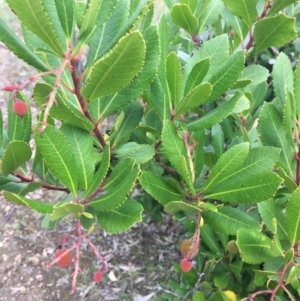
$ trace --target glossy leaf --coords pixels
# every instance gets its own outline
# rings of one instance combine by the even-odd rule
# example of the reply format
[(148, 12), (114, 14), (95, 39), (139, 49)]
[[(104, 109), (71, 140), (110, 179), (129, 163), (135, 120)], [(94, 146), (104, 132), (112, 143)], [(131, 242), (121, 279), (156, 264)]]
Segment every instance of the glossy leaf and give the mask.
[(55, 0), (55, 4), (60, 22), (67, 38), (71, 38), (73, 34), (74, 23), (75, 17), (75, 1), (73, 0)]
[(294, 87), (295, 105), (295, 110), (297, 115), (300, 116), (300, 63), (299, 63), (300, 61), (298, 57), (298, 62), (295, 69), (294, 74)]
[(145, 42), (140, 32), (136, 31), (120, 39), (120, 40), (114, 49), (106, 56), (100, 59), (93, 64), (90, 72), (82, 89), (82, 93), (85, 98), (90, 101), (101, 96), (112, 94), (119, 91), (130, 83), (133, 79), (141, 70), (144, 64), (145, 50)]
[(239, 229), (237, 237), (237, 244), (242, 256), (243, 261), (252, 264), (258, 264), (263, 262), (273, 257), (271, 250), (271, 239), (262, 233), (254, 230), (244, 229)]
[[(121, 206), (115, 209), (109, 211), (101, 212), (97, 212), (97, 219), (100, 226), (102, 228), (109, 233), (119, 233), (123, 232), (127, 230), (136, 223), (142, 221), (142, 217), (143, 207), (140, 203), (129, 200), (126, 200)], [(116, 224), (116, 220), (118, 221)]]
[(234, 146), (225, 152), (221, 157), (213, 168), (205, 185), (205, 191), (209, 191), (210, 187), (214, 187), (215, 185), (219, 184), (235, 172), (242, 164), (247, 156), (249, 152), (249, 143), (241, 143), (241, 144)]
[(180, 211), (183, 211), (191, 213), (197, 213), (202, 210), (200, 209), (195, 206), (182, 201), (172, 201), (165, 205), (164, 210), (166, 213), (170, 214), (174, 214)]
[(139, 177), (139, 181), (142, 186), (145, 190), (148, 193), (161, 204), (164, 205), (168, 204), (169, 202), (182, 200), (182, 198), (181, 194), (171, 185), (162, 178), (155, 175), (152, 172), (148, 171), (143, 171), (141, 175)]
[(275, 65), (274, 63), (272, 74), (274, 89), (276, 96), (276, 106), (281, 109), (282, 109), (285, 103), (287, 94), (286, 91), (287, 91), (293, 94), (294, 92), (294, 85), (293, 81), (294, 79), (293, 72), (290, 61), (288, 57), (288, 56), (283, 53), (280, 53), (276, 60)]
[(226, 234), (236, 235), (238, 230), (243, 228), (244, 229), (251, 229), (259, 231), (260, 227), (259, 222), (255, 220), (247, 213), (235, 208), (229, 207), (224, 207), (217, 212), (209, 211), (205, 210), (202, 214), (202, 216), (207, 223), (211, 226), (217, 230), (222, 232)]
[(204, 83), (197, 86), (192, 90), (190, 92), (182, 101), (178, 106), (175, 112), (176, 117), (177, 116), (184, 113), (189, 110), (196, 107), (206, 103), (208, 98), (211, 93), (212, 89), (212, 85), (209, 83)]
[(293, 172), (294, 168), (292, 164), (292, 160), (294, 155), (294, 151), (290, 146), (287, 140), (284, 128), (283, 129), (282, 119), (279, 113), (273, 104), (269, 103), (265, 103), (260, 113), (259, 118), (259, 125), (258, 129), (261, 136), (261, 139), (264, 145), (274, 146), (280, 148), (281, 150), (279, 159), (279, 163), (283, 166), (286, 171), (288, 175), (293, 176)]
[(252, 85), (256, 85), (262, 82), (266, 82), (269, 75), (269, 70), (264, 67), (260, 65), (251, 65), (244, 68), (244, 69), (239, 79), (242, 80), (247, 80), (247, 79), (251, 80)]
[(209, 69), (207, 74), (204, 78), (204, 81), (208, 81), (206, 79), (217, 73), (220, 67), (227, 59), (229, 55), (229, 43), (227, 35), (223, 34), (208, 41), (203, 44), (200, 48), (185, 65), (183, 71), (183, 82), (185, 83), (195, 65), (199, 63), (200, 61), (209, 57), (210, 59)]
[(120, 91), (116, 94), (109, 96), (102, 97), (91, 102), (89, 106), (90, 111), (95, 120), (100, 118), (104, 118), (108, 115), (121, 109), (140, 96), (153, 80), (157, 71), (157, 67), (159, 62), (158, 58), (160, 50), (159, 46), (157, 28), (156, 26), (150, 26), (144, 33), (144, 37), (146, 44), (146, 50), (145, 63), (142, 70), (138, 75), (136, 79), (132, 82), (125, 88)]
[[(79, 127), (87, 131), (93, 131), (94, 127), (93, 123), (82, 113), (73, 106), (59, 91), (56, 95), (56, 101), (57, 103), (52, 106), (50, 110), (50, 116), (57, 119), (62, 121), (67, 124), (74, 126)], [(49, 101), (49, 95), (53, 89), (50, 85), (43, 83), (38, 83), (35, 87), (33, 93), (34, 99), (35, 101), (41, 109), (44, 109), (44, 105)]]
[(211, 228), (211, 227), (206, 224), (204, 224), (201, 228), (200, 234), (201, 238), (201, 242), (205, 243), (206, 246), (215, 254), (220, 255), (223, 253), (221, 249), (220, 245), (217, 240), (215, 236), (215, 234)]
[(78, 188), (85, 190), (90, 186), (93, 176), (94, 169), (93, 152), (93, 140), (90, 134), (83, 130), (69, 125), (63, 124), (60, 129), (60, 130), (65, 136), (72, 147), (75, 159), (76, 169), (77, 167), (78, 183)]
[(289, 239), (292, 246), (297, 242), (300, 240), (300, 207), (299, 200), (300, 194), (300, 190), (298, 187), (292, 194), (289, 200), (288, 201), (286, 211), (286, 228)]
[(0, 18), (0, 39), (17, 57), (21, 59), (28, 64), (38, 69), (39, 70), (44, 71), (48, 70), (47, 66), (43, 63), (43, 61), (39, 59), (37, 55), (26, 46), (14, 33)]
[[(277, 234), (280, 240), (288, 240), (287, 232), (285, 224), (285, 218), (281, 208), (282, 207), (277, 204), (276, 204), (275, 200), (272, 199), (267, 201), (261, 202), (258, 205), (258, 209), (262, 219), (265, 224), (270, 230), (273, 234)], [(274, 222), (274, 218), (276, 221), (276, 226), (275, 228)]]
[(269, 17), (270, 16), (273, 15), (286, 7), (296, 2), (294, 1), (296, 0), (274, 0), (270, 9), (268, 12)]
[(91, 195), (100, 185), (104, 179), (107, 173), (108, 169), (110, 165), (110, 149), (109, 145), (106, 145), (104, 149), (102, 159), (100, 165), (100, 166), (93, 176), (93, 179), (86, 191), (85, 193), (85, 197), (87, 197)]
[(205, 8), (205, 4), (204, 2), (204, 7), (202, 9), (202, 13), (199, 19), (199, 26), (197, 30), (199, 34), (203, 31), (205, 31), (205, 27), (208, 25), (212, 25), (218, 20), (219, 16), (223, 11), (225, 7), (222, 1), (222, 0), (209, 0), (211, 1), (206, 1), (207, 6)]
[(133, 187), (135, 180), (137, 178), (139, 171), (139, 167), (135, 166), (135, 162), (132, 158), (127, 158), (120, 161), (113, 170), (109, 177), (105, 183), (104, 188), (105, 194), (101, 197), (93, 200), (91, 206), (97, 210), (104, 211), (110, 210), (118, 207), (125, 201), (126, 197), (130, 192)]
[(87, 32), (89, 34), (94, 30), (95, 24), (95, 23), (98, 13), (102, 6), (103, 0), (89, 0), (87, 3), (80, 30), (79, 36), (79, 40), (81, 39), (84, 34), (85, 36)]
[(207, 102), (215, 99), (232, 87), (239, 77), (244, 67), (245, 53), (244, 51), (237, 51), (228, 58), (219, 68), (215, 73), (205, 77), (204, 81), (210, 82), (213, 87), (212, 93), (207, 100)]
[(143, 116), (143, 108), (140, 102), (138, 101), (134, 101), (134, 102), (130, 104), (125, 108), (124, 109), (124, 117), (118, 128), (112, 135), (112, 141), (111, 143), (114, 148), (123, 143), (127, 141), (134, 130), (137, 127), (141, 120)]
[[(66, 41), (63, 41), (61, 36), (59, 33), (59, 28), (56, 22), (52, 19), (54, 14), (48, 11), (45, 6), (48, 2), (43, 2), (39, 0), (6, 0), (8, 4), (17, 15), (21, 22), (37, 36), (53, 49), (59, 56), (63, 57), (66, 50)], [(52, 24), (55, 22), (56, 25)]]
[(31, 150), (29, 144), (22, 141), (20, 141), (14, 140), (16, 141), (11, 141), (8, 145), (4, 153), (4, 155), (2, 159), (2, 163), (1, 170), (3, 175), (6, 176), (10, 173), (14, 172), (14, 171), (24, 163), (30, 159), (31, 155)]
[[(93, 62), (101, 57), (116, 45), (119, 40), (131, 30), (133, 26), (142, 16), (148, 12), (154, 0), (141, 0), (135, 8), (133, 12), (129, 16), (129, 8), (130, 1), (124, 0), (118, 0), (114, 9), (114, 10), (106, 21), (103, 25), (95, 34), (90, 44), (90, 49), (88, 57), (87, 66), (89, 67)], [(103, 8), (107, 8), (101, 12), (98, 16), (103, 22), (108, 15), (107, 14), (105, 18), (105, 13), (110, 14), (107, 10), (111, 4), (107, 4), (107, 2), (115, 2), (115, 0), (110, 1), (103, 1)], [(99, 20), (98, 18), (96, 22), (98, 24)], [(104, 19), (102, 14), (102, 13), (104, 13)]]
[(258, 0), (243, 0), (239, 1), (231, 0), (222, 0), (229, 11), (230, 11), (235, 15), (241, 18), (246, 24), (248, 28), (250, 28), (252, 24), (256, 19), (258, 15), (256, 8), (256, 3), (257, 5)]
[[(254, 40), (255, 52), (258, 53), (262, 52), (265, 49), (271, 46), (280, 47), (289, 42), (296, 37), (295, 24), (295, 19), (287, 16), (283, 14), (279, 14), (279, 15), (272, 17), (259, 20), (256, 24), (254, 30)], [(268, 34), (265, 33), (268, 32)]]
[(235, 95), (232, 96), (229, 100), (225, 101), (219, 106), (215, 109), (212, 110), (207, 113), (202, 117), (194, 121), (193, 121), (187, 125), (189, 130), (192, 131), (197, 131), (210, 128), (214, 125), (224, 120), (232, 112), (238, 101), (243, 95), (240, 91), (237, 91)]
[(55, 204), (46, 203), (39, 201), (29, 199), (21, 196), (14, 193), (8, 192), (9, 191), (4, 191), (3, 194), (5, 198), (9, 201), (19, 205), (23, 205), (27, 206), (36, 211), (40, 213), (46, 214), (47, 213), (52, 213), (54, 205)]
[(62, 218), (70, 214), (73, 214), (78, 215), (84, 211), (84, 207), (82, 204), (76, 203), (66, 203), (62, 204), (57, 204), (53, 207), (53, 211), (51, 215), (51, 220), (54, 221), (55, 221)]
[(72, 147), (67, 140), (64, 134), (56, 129), (52, 126), (48, 125), (40, 134), (37, 128), (34, 135), (36, 144), (43, 157), (45, 158), (47, 166), (52, 173), (70, 190), (73, 195), (77, 195), (78, 181), (77, 168), (75, 164), (75, 157), (73, 152)]
[(176, 171), (182, 175), (185, 172), (182, 170), (181, 161), (181, 156), (187, 157), (187, 151), (183, 140), (179, 135), (176, 129), (174, 124), (171, 121), (165, 120), (163, 129), (162, 134), (162, 144), (167, 156), (170, 161), (172, 165), (176, 170)]
[(141, 164), (145, 163), (153, 158), (155, 154), (155, 150), (153, 146), (152, 145), (144, 144), (138, 144), (136, 149), (131, 153), (126, 155), (118, 155), (117, 157), (120, 159), (127, 158), (125, 157), (131, 158), (135, 160), (136, 164)]
[(209, 69), (210, 59), (209, 57), (202, 59), (195, 64), (192, 69), (186, 80), (184, 88), (184, 96), (190, 91), (197, 86), (200, 85), (203, 79), (207, 73), (208, 69)]
[(168, 56), (167, 58), (166, 65), (166, 75), (169, 88), (171, 96), (171, 99), (174, 107), (176, 107), (180, 100), (181, 92), (182, 79), (181, 66), (179, 59), (176, 54), (175, 52), (171, 52)]
[(189, 6), (185, 4), (175, 4), (172, 8), (170, 14), (173, 22), (177, 25), (185, 30), (192, 35), (195, 31), (198, 25), (198, 21), (194, 15), (193, 14)]

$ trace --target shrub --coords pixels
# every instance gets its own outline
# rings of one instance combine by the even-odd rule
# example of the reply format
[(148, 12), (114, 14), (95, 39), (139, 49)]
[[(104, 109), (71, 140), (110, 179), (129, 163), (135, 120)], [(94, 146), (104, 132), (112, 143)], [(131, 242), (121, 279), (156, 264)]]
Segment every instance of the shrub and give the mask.
[[(299, 146), (300, 86), (300, 64), (293, 69), (288, 56), (276, 48), (297, 50), (297, 36), (299, 4), (292, 0), (251, 0), (247, 1), (225, 0), (182, 0), (175, 4), (170, 0), (165, 1), (168, 8), (156, 25), (152, 23), (155, 1), (147, 0), (78, 1), (72, 0), (5, 0), (22, 23), (24, 42), (19, 39), (4, 22), (0, 20), (0, 40), (17, 56), (36, 69), (37, 73), (19, 86), (14, 83), (2, 88), (9, 93), (7, 128), (1, 135), (1, 189), (7, 201), (26, 206), (45, 215), (43, 224), (52, 229), (67, 216), (76, 220), (76, 227), (62, 238), (62, 250), (76, 253), (71, 293), (75, 292), (77, 276), (80, 270), (80, 248), (82, 241), (87, 242), (101, 263), (94, 281), (100, 282), (107, 267), (106, 261), (88, 237), (96, 223), (108, 233), (121, 233), (142, 220), (143, 204), (141, 197), (138, 202), (131, 192), (135, 189), (146, 197), (150, 212), (157, 216), (148, 195), (164, 206), (164, 211), (180, 219), (184, 216), (190, 243), (181, 260), (183, 269), (182, 282), (171, 280), (170, 287), (174, 293), (161, 295), (166, 300), (192, 299), (197, 300), (275, 300), (296, 300), (300, 295), (299, 243), (300, 239), (300, 155)], [(66, 192), (58, 203), (33, 200), (26, 195), (41, 188)], [(32, 132), (32, 118), (30, 108), (34, 103), (39, 109), (38, 120)], [(33, 96), (29, 101), (22, 91), (34, 81)], [(71, 233), (77, 236), (77, 241), (66, 248)], [(48, 267), (58, 263), (62, 259), (59, 255)], [(227, 250), (234, 241), (234, 253)], [(276, 58), (274, 67), (267, 63)], [(175, 270), (181, 273), (177, 262)]]

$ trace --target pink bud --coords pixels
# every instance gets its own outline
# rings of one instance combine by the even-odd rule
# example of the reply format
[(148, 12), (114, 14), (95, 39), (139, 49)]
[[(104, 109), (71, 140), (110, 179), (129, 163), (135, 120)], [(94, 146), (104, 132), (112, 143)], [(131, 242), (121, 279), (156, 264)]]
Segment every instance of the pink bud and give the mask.
[(103, 272), (101, 268), (100, 270), (99, 270), (95, 272), (93, 277), (95, 282), (98, 283), (100, 283), (101, 282), (103, 277)]
[(12, 85), (8, 85), (6, 86), (1, 90), (9, 92), (12, 91), (16, 90), (18, 87), (19, 86)]

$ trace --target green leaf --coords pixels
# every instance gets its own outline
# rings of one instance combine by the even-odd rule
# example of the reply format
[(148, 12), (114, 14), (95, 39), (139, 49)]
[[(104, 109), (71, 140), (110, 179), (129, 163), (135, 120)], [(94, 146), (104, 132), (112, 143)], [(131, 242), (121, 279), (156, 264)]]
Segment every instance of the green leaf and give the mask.
[(114, 148), (123, 143), (128, 141), (129, 137), (140, 122), (143, 116), (143, 107), (141, 103), (137, 100), (127, 106), (124, 110), (124, 117), (116, 132), (111, 133), (112, 147)]
[(104, 179), (107, 173), (108, 169), (110, 165), (110, 149), (109, 145), (106, 145), (104, 149), (102, 158), (100, 166), (96, 172), (93, 177), (93, 180), (87, 189), (84, 196), (85, 198), (91, 195), (97, 189)]
[(300, 205), (299, 201), (300, 193), (300, 188), (297, 188), (292, 194), (288, 201), (286, 211), (286, 228), (289, 239), (292, 246), (300, 240)]
[(144, 64), (145, 50), (145, 42), (140, 32), (136, 31), (129, 34), (122, 38), (110, 53), (106, 57), (101, 58), (92, 65), (91, 70), (82, 89), (83, 96), (88, 100), (92, 100), (102, 96), (112, 94), (119, 91), (130, 83), (133, 79), (141, 70)]
[(22, 141), (20, 141), (14, 140), (16, 141), (11, 141), (8, 145), (5, 151), (3, 156), (1, 170), (3, 175), (6, 176), (11, 173), (13, 172), (24, 163), (30, 159), (31, 155), (31, 150), (29, 144)]
[(212, 252), (218, 256), (219, 255), (223, 254), (223, 253), (219, 244), (215, 236), (215, 234), (211, 228), (211, 227), (206, 224), (204, 224), (201, 228), (200, 234), (201, 238), (201, 242), (205, 242), (204, 243)]
[(59, 35), (59, 26), (56, 27), (57, 23), (53, 24), (55, 20), (51, 19), (54, 13), (47, 11), (46, 6), (47, 2), (43, 2), (39, 0), (5, 0), (11, 8), (16, 14), (22, 23), (29, 29), (37, 36), (54, 50), (59, 56), (63, 57), (66, 50), (66, 41), (61, 40), (61, 35)]
[(138, 144), (136, 150), (129, 154), (121, 156), (119, 154), (118, 158), (121, 159), (126, 157), (131, 158), (135, 160), (136, 164), (142, 164), (152, 159), (155, 154), (155, 150), (153, 146), (152, 145), (144, 144)]
[(213, 126), (211, 130), (212, 144), (216, 157), (219, 158), (223, 154), (224, 150), (225, 141), (224, 140), (224, 133), (222, 128), (220, 124), (217, 124)]
[(269, 75), (269, 70), (264, 67), (260, 65), (251, 65), (244, 68), (244, 69), (239, 79), (240, 80), (251, 80), (252, 85), (256, 85), (262, 82), (266, 82)]
[[(143, 15), (147, 13), (153, 4), (154, 0), (141, 0), (135, 8), (133, 12), (129, 15), (129, 9), (128, 5), (130, 1), (124, 0), (119, 0), (116, 4), (113, 12), (103, 26), (103, 27), (98, 30), (90, 45), (91, 57), (89, 52), (87, 67), (88, 66), (105, 53), (109, 51), (118, 41), (123, 36), (130, 31)], [(103, 5), (107, 6), (107, 2), (115, 2), (115, 0), (110, 1), (103, 1)], [(100, 19), (102, 14), (100, 10)], [(103, 22), (103, 16), (102, 19)]]
[[(285, 218), (281, 208), (282, 207), (277, 204), (276, 204), (275, 200), (272, 199), (267, 201), (259, 203), (258, 206), (258, 210), (261, 217), (263, 221), (266, 225), (272, 232), (273, 234), (277, 234), (280, 240), (288, 240), (288, 236), (286, 231), (285, 222)], [(276, 226), (275, 228), (274, 222), (274, 218), (276, 221)]]
[(209, 83), (204, 83), (197, 86), (192, 90), (187, 95), (178, 106), (175, 111), (175, 115), (178, 116), (184, 113), (189, 110), (199, 106), (200, 105), (207, 103), (207, 99), (211, 93), (212, 89), (212, 85)]
[(259, 232), (254, 230), (244, 229), (239, 229), (237, 237), (237, 244), (240, 251), (243, 261), (252, 264), (258, 264), (268, 260), (273, 257), (271, 250), (271, 239)]
[(70, 40), (73, 34), (74, 25), (75, 13), (75, 1), (73, 0), (55, 0), (55, 4), (60, 22), (67, 38)]
[(200, 48), (199, 50), (194, 53), (194, 54), (185, 65), (183, 71), (183, 83), (185, 83), (195, 65), (200, 61), (208, 57), (210, 58), (209, 70), (207, 74), (204, 79), (207, 82), (206, 78), (211, 76), (217, 73), (221, 65), (228, 59), (229, 53), (229, 41), (227, 35), (223, 34), (205, 42)]
[(293, 79), (294, 79), (292, 67), (289, 59), (287, 55), (286, 56), (283, 52), (279, 54), (273, 67), (272, 75), (273, 81), (274, 90), (276, 95), (276, 106), (281, 110), (282, 110), (285, 104), (287, 95), (286, 91), (287, 92), (294, 94), (294, 84)]
[(238, 79), (242, 71), (244, 66), (245, 56), (245, 51), (237, 51), (228, 58), (219, 68), (215, 73), (205, 77), (204, 80), (212, 84), (213, 88), (212, 92), (207, 101), (208, 102), (214, 100), (221, 95), (226, 92), (229, 88), (233, 86)]
[(235, 95), (233, 95), (230, 99), (226, 101), (222, 101), (221, 105), (205, 114), (204, 116), (193, 121), (187, 125), (189, 131), (197, 131), (210, 128), (214, 125), (220, 122), (226, 118), (232, 112), (238, 101), (243, 95), (241, 91), (237, 91)]
[(258, 0), (242, 0), (238, 1), (232, 0), (222, 0), (229, 11), (230, 11), (235, 15), (239, 17), (244, 21), (248, 28), (250, 28), (252, 24), (256, 19), (258, 15), (256, 8), (256, 3), (257, 5)]
[[(251, 150), (247, 157), (248, 143), (242, 143), (233, 147), (223, 154), (217, 163), (213, 168), (210, 176), (204, 188), (205, 192), (209, 198), (214, 198), (233, 203), (253, 203), (266, 200), (273, 196), (283, 180), (270, 170), (278, 158), (279, 150), (275, 148), (255, 148)], [(213, 180), (209, 180), (211, 176)]]
[(71, 126), (64, 124), (60, 127), (60, 131), (64, 134), (72, 148), (75, 158), (75, 162), (77, 170), (78, 178), (78, 188), (82, 188), (84, 190), (88, 189), (90, 185), (93, 178), (94, 167), (93, 152), (93, 140), (90, 133), (76, 127)]
[(172, 185), (167, 182), (162, 178), (155, 175), (152, 172), (148, 171), (143, 171), (139, 178), (140, 183), (147, 193), (148, 193), (155, 199), (160, 203), (163, 205), (165, 205), (170, 202), (174, 201), (178, 201), (182, 199), (181, 195)]
[(265, 103), (260, 113), (259, 118), (259, 124), (258, 129), (261, 136), (261, 139), (264, 145), (274, 146), (281, 149), (280, 157), (279, 158), (279, 162), (284, 168), (289, 176), (293, 178), (294, 168), (292, 163), (294, 156), (294, 152), (287, 140), (284, 128), (283, 127), (282, 119), (274, 105), (270, 103)]
[(74, 163), (75, 161), (75, 157), (72, 148), (67, 139), (63, 133), (57, 130), (52, 126), (48, 125), (41, 134), (37, 128), (34, 134), (35, 141), (38, 148), (42, 155), (45, 159), (47, 166), (52, 173), (70, 190), (73, 195), (77, 196), (78, 180), (77, 168)]
[[(225, 202), (236, 203), (255, 203), (271, 198), (275, 193), (279, 187), (282, 181), (282, 179), (275, 174), (271, 172), (265, 172), (257, 175), (249, 175), (242, 178), (235, 176), (228, 180), (223, 182), (222, 184), (212, 188), (211, 192), (207, 192), (207, 197), (213, 199), (217, 199)], [(234, 181), (236, 182), (231, 182), (231, 180)]]
[[(157, 82), (154, 80), (154, 84), (159, 87), (150, 87), (151, 89), (159, 89), (158, 91), (151, 91), (151, 95), (157, 94), (161, 95), (158, 102), (154, 97), (153, 103), (151, 103), (153, 109), (164, 119), (168, 119), (170, 116), (171, 97), (167, 81), (166, 72), (166, 62), (169, 51), (170, 30), (170, 26), (165, 15), (162, 15), (158, 23), (158, 29), (159, 41), (161, 53), (158, 68), (158, 75)], [(159, 109), (157, 108), (159, 105)]]
[(173, 105), (176, 108), (180, 100), (181, 90), (182, 80), (181, 65), (178, 57), (176, 53), (175, 52), (171, 52), (167, 57), (166, 66), (166, 75), (169, 88)]
[(217, 212), (209, 211), (203, 211), (202, 216), (206, 222), (217, 230), (222, 232), (226, 234), (236, 235), (238, 230), (243, 228), (244, 229), (250, 229), (259, 231), (260, 227), (259, 222), (255, 220), (247, 213), (235, 208), (228, 207), (224, 207)]
[(188, 5), (192, 12), (194, 12), (197, 6), (198, 2), (197, 0), (181, 0), (179, 1), (181, 4), (185, 4)]
[(205, 191), (209, 191), (210, 187), (214, 187), (214, 186), (219, 184), (234, 173), (242, 164), (247, 156), (249, 152), (249, 143), (242, 143), (232, 147), (224, 153), (213, 168), (206, 183), (204, 187)]
[(294, 87), (295, 105), (295, 109), (297, 116), (300, 116), (300, 61), (298, 56), (298, 62), (296, 68), (294, 72)]
[(183, 140), (179, 135), (176, 129), (174, 124), (170, 121), (169, 120), (165, 120), (162, 132), (162, 144), (167, 156), (167, 157), (170, 161), (172, 165), (176, 170), (176, 171), (182, 175), (183, 175), (184, 171), (182, 170), (181, 161), (181, 156), (187, 157), (187, 152), (184, 141)]
[(28, 185), (21, 190), (20, 189), (19, 195), (22, 196), (27, 196), (25, 195), (31, 192), (37, 191), (39, 189), (43, 186), (43, 183), (39, 182), (30, 182), (32, 183), (28, 183)]
[(44, 71), (48, 70), (47, 66), (39, 59), (37, 55), (28, 48), (14, 33), (0, 18), (0, 40), (19, 58), (23, 60), (23, 61), (39, 70)]
[(274, 0), (271, 7), (268, 12), (268, 16), (274, 15), (276, 13), (290, 5), (296, 2), (294, 1), (296, 0)]
[(185, 30), (192, 35), (195, 31), (196, 30), (198, 25), (198, 21), (194, 15), (193, 14), (189, 6), (185, 4), (175, 4), (172, 8), (170, 12), (170, 15), (174, 23)]
[(134, 153), (139, 147), (139, 145), (135, 142), (130, 142), (126, 143), (117, 148), (114, 152), (115, 155), (119, 157), (126, 156), (127, 156)]
[(43, 214), (52, 213), (54, 205), (49, 203), (42, 203), (44, 202), (28, 199), (19, 195), (7, 191), (3, 191), (3, 194), (4, 196), (7, 200), (19, 205), (23, 205), (27, 206), (36, 211)]
[(140, 203), (129, 200), (126, 200), (121, 206), (115, 209), (109, 211), (101, 212), (97, 212), (97, 219), (99, 224), (106, 232), (111, 233), (120, 233), (125, 231), (129, 229), (133, 225), (138, 222), (142, 222), (142, 217), (143, 207)]
[(83, 19), (83, 15), (84, 15), (87, 3), (83, 2), (81, 2), (75, 1), (75, 17), (77, 26), (79, 29), (81, 28)]
[(160, 51), (158, 39), (157, 26), (150, 26), (144, 33), (144, 37), (146, 44), (146, 50), (145, 63), (142, 70), (138, 75), (136, 79), (125, 88), (118, 92), (118, 93), (111, 96), (102, 97), (99, 99), (92, 101), (89, 106), (89, 110), (96, 121), (100, 118), (104, 118), (108, 115), (121, 109), (141, 95), (142, 95), (144, 91), (150, 84), (153, 80), (157, 71), (157, 67), (159, 62), (158, 58)]
[[(86, 208), (85, 206), (84, 212), (81, 214), (80, 219), (82, 227), (88, 230), (92, 227), (93, 227), (95, 220), (96, 211), (91, 206), (87, 206)], [(92, 217), (92, 218), (89, 217), (93, 216)], [(87, 216), (88, 215), (90, 216)]]
[[(81, 112), (76, 108), (74, 107), (74, 103), (72, 103), (67, 99), (63, 95), (63, 91), (59, 90), (56, 94), (56, 99), (57, 103), (52, 106), (50, 110), (50, 116), (57, 119), (62, 121), (67, 124), (74, 126), (79, 127), (89, 132), (93, 130), (94, 126), (92, 122)], [(50, 85), (43, 83), (38, 83), (34, 88), (33, 92), (33, 96), (35, 101), (42, 110), (44, 110), (44, 105), (48, 102), (49, 98), (49, 94), (54, 90)]]
[(83, 212), (84, 211), (84, 207), (82, 204), (76, 203), (65, 203), (63, 204), (57, 204), (53, 207), (53, 211), (51, 215), (51, 220), (54, 221), (63, 218), (68, 215), (71, 214), (75, 214), (75, 216)]
[(88, 33), (88, 34), (93, 31), (95, 27), (95, 23), (98, 13), (101, 8), (102, 4), (105, 1), (101, 0), (89, 0), (87, 3), (86, 9), (84, 13), (79, 35), (79, 40), (85, 35)]
[(204, 163), (204, 141), (205, 135), (204, 131), (198, 131), (192, 133), (192, 137), (197, 143), (197, 145), (194, 151), (193, 158), (194, 170), (197, 180), (197, 178), (201, 173)]
[(208, 71), (210, 62), (210, 58), (208, 57), (203, 59), (202, 59), (196, 63), (193, 67), (186, 80), (184, 88), (184, 96), (188, 93), (194, 88), (199, 85), (200, 85), (203, 79), (204, 78)]
[(190, 204), (186, 203), (182, 201), (171, 201), (165, 205), (164, 210), (166, 213), (174, 215), (176, 213), (180, 211), (183, 211), (193, 213), (197, 213), (202, 210)]
[[(259, 53), (271, 46), (280, 47), (291, 41), (297, 34), (295, 30), (295, 18), (288, 17), (284, 14), (279, 14), (279, 15), (272, 17), (262, 19), (257, 22), (254, 29), (254, 40), (255, 52)], [(265, 33), (268, 32), (268, 34)]]
[(206, 30), (207, 25), (212, 25), (218, 20), (219, 16), (223, 11), (225, 7), (224, 6), (223, 2), (220, 0), (211, 0), (205, 2), (207, 3), (203, 5), (202, 11), (198, 24), (199, 22), (199, 26), (196, 32), (200, 33)]
[[(135, 182), (140, 171), (139, 167), (135, 166), (122, 180), (119, 184), (114, 187), (108, 185), (104, 188), (108, 190), (108, 193), (107, 193), (102, 196), (95, 199), (90, 203), (91, 206), (97, 210), (102, 211), (106, 211), (114, 209), (120, 206), (125, 200), (127, 196), (131, 191), (134, 186)], [(107, 189), (110, 187), (112, 189)]]

